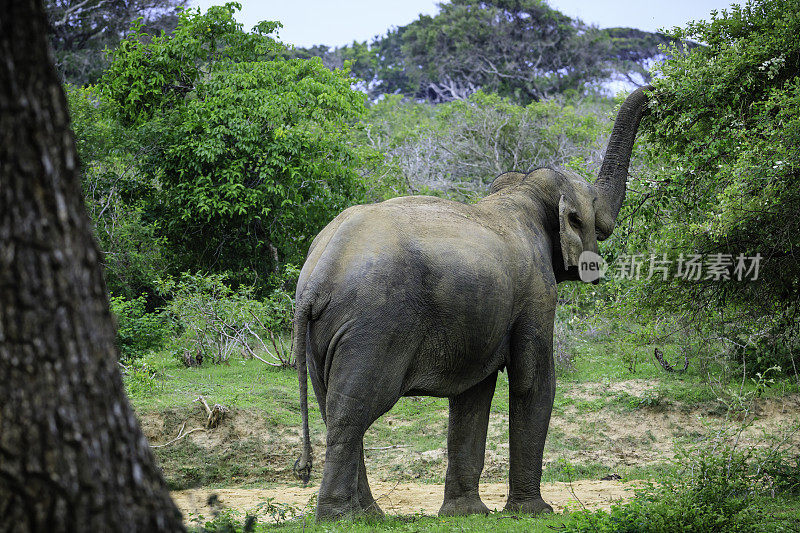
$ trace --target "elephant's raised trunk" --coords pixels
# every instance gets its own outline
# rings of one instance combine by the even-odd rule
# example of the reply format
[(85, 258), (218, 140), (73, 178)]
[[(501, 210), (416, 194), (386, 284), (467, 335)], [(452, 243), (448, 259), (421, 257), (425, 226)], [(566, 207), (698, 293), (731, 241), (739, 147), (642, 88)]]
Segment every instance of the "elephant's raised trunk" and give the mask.
[(613, 231), (617, 216), (625, 199), (626, 185), (631, 154), (633, 145), (640, 121), (647, 110), (648, 97), (645, 91), (651, 90), (653, 86), (647, 85), (636, 90), (627, 97), (618, 113), (599, 174), (595, 184), (598, 194), (598, 206), (596, 210), (596, 225), (599, 240), (607, 238)]

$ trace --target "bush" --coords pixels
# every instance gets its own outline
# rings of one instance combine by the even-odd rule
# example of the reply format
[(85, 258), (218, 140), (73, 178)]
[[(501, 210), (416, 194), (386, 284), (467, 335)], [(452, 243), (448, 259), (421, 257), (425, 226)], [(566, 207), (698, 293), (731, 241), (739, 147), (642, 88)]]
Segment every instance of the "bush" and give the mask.
[(146, 300), (144, 296), (129, 300), (122, 297), (110, 296), (110, 308), (117, 321), (117, 342), (121, 359), (125, 361), (136, 359), (162, 346), (167, 332), (167, 327), (163, 316), (159, 314), (146, 312)]
[(157, 385), (163, 387), (165, 380), (165, 370), (168, 362), (151, 351), (150, 353), (136, 359), (128, 361), (121, 365), (124, 379), (126, 393), (131, 397), (145, 397), (153, 394)]
[[(199, 366), (206, 360), (215, 364), (226, 363), (232, 355), (240, 355), (246, 358), (255, 358), (274, 366), (294, 366), (291, 357), (291, 347), (283, 338), (291, 329), (294, 301), (291, 295), (279, 286), (266, 300), (255, 299), (253, 287), (241, 285), (235, 291), (227, 283), (227, 277), (223, 274), (194, 274), (184, 273), (179, 281), (168, 280), (161, 283), (161, 292), (171, 299), (165, 310), (171, 321), (175, 336), (171, 342), (171, 352), (186, 366)], [(290, 266), (285, 270), (289, 276), (297, 269)]]
[[(665, 281), (656, 278), (643, 282), (636, 302), (641, 308), (653, 307), (691, 316), (693, 322), (715, 327), (732, 342), (741, 342), (738, 337), (765, 339), (747, 353), (747, 367), (758, 372), (775, 364), (797, 379), (797, 370), (792, 368), (800, 337), (797, 317), (800, 312), (800, 264), (794, 252), (800, 244), (800, 141), (800, 16), (797, 3), (778, 0), (751, 0), (711, 14), (710, 20), (689, 22), (685, 29), (675, 28), (666, 33), (671, 37), (705, 44), (689, 49), (668, 49), (666, 59), (658, 66), (650, 117), (642, 123), (649, 170), (631, 177), (629, 198), (619, 216), (620, 222), (635, 215), (636, 224), (619, 224), (618, 241), (626, 240), (632, 253), (653, 252), (674, 258), (698, 254), (705, 263), (730, 255), (729, 281), (710, 276), (692, 282), (675, 276)], [(738, 255), (762, 258), (757, 275), (735, 275)], [(731, 329), (738, 330), (733, 337), (725, 332)]]
[(565, 525), (565, 532), (671, 532), (676, 531), (709, 532), (723, 531), (730, 532), (758, 531), (759, 520), (751, 501), (752, 484), (749, 478), (748, 453), (729, 449), (720, 450), (708, 447), (698, 455), (689, 459), (689, 465), (673, 477), (668, 478), (659, 486), (651, 486), (638, 492), (636, 498), (627, 504), (612, 506), (610, 511), (582, 511), (571, 514)]

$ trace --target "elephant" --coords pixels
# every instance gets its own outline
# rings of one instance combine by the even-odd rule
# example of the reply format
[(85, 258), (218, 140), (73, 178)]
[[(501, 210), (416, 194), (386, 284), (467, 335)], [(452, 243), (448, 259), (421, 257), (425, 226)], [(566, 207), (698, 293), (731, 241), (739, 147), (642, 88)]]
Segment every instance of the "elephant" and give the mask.
[(648, 110), (650, 85), (631, 92), (619, 110), (597, 180), (593, 183), (564, 169), (540, 168), (526, 174), (511, 172), (496, 177), (486, 197), (471, 205), (434, 197), (410, 196), (345, 209), (314, 238), (297, 283), (293, 341), (298, 370), (302, 421), (302, 455), (295, 463), (295, 474), (307, 483), (312, 462), (308, 420), (307, 380), (311, 381), (327, 429), (325, 463), (317, 503), (317, 521), (368, 513), (382, 515), (367, 482), (362, 438), (369, 426), (404, 396), (432, 396), (449, 398), (446, 480), (440, 515), (463, 515), (488, 512), (477, 491), (483, 469), (489, 412), (499, 370), (509, 372), (509, 491), (505, 509), (525, 513), (553, 512), (540, 493), (543, 451), (555, 395), (553, 332), (558, 282), (579, 279), (579, 258), (584, 251), (597, 252), (598, 241), (611, 235), (624, 198), (632, 148), (641, 118)]

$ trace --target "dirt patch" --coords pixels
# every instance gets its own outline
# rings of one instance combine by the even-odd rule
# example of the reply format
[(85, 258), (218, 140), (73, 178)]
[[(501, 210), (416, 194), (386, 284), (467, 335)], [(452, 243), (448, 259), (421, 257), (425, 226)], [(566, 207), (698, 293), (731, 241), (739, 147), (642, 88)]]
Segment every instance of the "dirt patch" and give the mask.
[(632, 396), (640, 397), (652, 392), (656, 389), (657, 383), (648, 380), (640, 379), (632, 379), (606, 383), (590, 383), (572, 384), (569, 394), (570, 397), (584, 400), (592, 400), (600, 398), (605, 398), (622, 393), (626, 393)]
[[(552, 418), (544, 457), (546, 470), (557, 471), (559, 459), (578, 465), (593, 465), (594, 471), (626, 474), (637, 468), (667, 463), (675, 456), (676, 444), (691, 444), (702, 440), (725, 423), (723, 418), (709, 415), (700, 408), (655, 410), (648, 408), (629, 410), (603, 407), (597, 410), (577, 410), (575, 405), (568, 405)], [(258, 485), (266, 483), (289, 485), (295, 481), (291, 468), (300, 451), (298, 428), (270, 424), (262, 411), (233, 407), (217, 429), (194, 432), (169, 446), (154, 449), (171, 488), (184, 489), (203, 486)], [(429, 438), (422, 440), (408, 433), (417, 421), (391, 415), (375, 423), (384, 425), (367, 433), (367, 471), (379, 482), (392, 483), (397, 481), (413, 484), (422, 481), (443, 482), (446, 470), (446, 422), (426, 427)], [(800, 407), (800, 395), (793, 394), (777, 399), (760, 399), (749, 416), (754, 417), (753, 424), (742, 433), (740, 443), (756, 442), (764, 432), (776, 436), (796, 422)], [(164, 444), (174, 439), (184, 424), (186, 430), (202, 426), (205, 420), (203, 409), (196, 403), (185, 407), (141, 414), (144, 433), (153, 445)], [(505, 483), (508, 475), (508, 415), (501, 413), (491, 413), (482, 483)], [(647, 395), (651, 386), (646, 381), (629, 380), (604, 391), (594, 384), (576, 386), (569, 396), (592, 402), (612, 389), (632, 395)], [(316, 477), (322, 474), (325, 456), (324, 428), (316, 427), (312, 433)]]
[[(269, 500), (301, 510), (309, 508), (309, 501), (318, 492), (318, 487), (283, 486), (270, 489), (198, 489), (175, 491), (171, 494), (188, 521), (199, 515), (210, 516), (209, 497), (215, 493), (222, 508), (230, 508), (242, 512), (254, 512), (261, 503)], [(556, 512), (580, 508), (581, 504), (590, 509), (609, 509), (613, 503), (628, 500), (633, 497), (637, 482), (581, 480), (571, 483), (542, 484), (542, 493), (545, 500), (553, 506)], [(372, 490), (379, 504), (388, 515), (407, 515), (421, 512), (427, 515), (436, 515), (443, 501), (444, 485), (403, 483), (398, 484), (370, 481)], [(501, 510), (506, 502), (508, 486), (502, 483), (483, 483), (480, 488), (482, 500), (491, 510)], [(262, 506), (261, 515), (266, 514)]]

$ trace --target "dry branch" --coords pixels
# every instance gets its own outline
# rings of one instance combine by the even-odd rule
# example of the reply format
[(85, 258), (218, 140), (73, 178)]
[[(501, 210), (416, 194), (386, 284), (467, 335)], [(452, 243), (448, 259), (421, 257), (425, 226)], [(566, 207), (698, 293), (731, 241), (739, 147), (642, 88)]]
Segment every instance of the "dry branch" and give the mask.
[(209, 406), (203, 396), (199, 396), (194, 402), (201, 402), (207, 412), (208, 416), (205, 426), (208, 429), (212, 429), (218, 426), (228, 409), (219, 404), (216, 404), (212, 407)]
[(165, 443), (158, 445), (152, 445), (151, 443), (151, 448), (158, 448), (167, 446), (181, 439), (194, 432), (203, 430), (205, 428), (196, 428), (184, 433), (186, 423), (184, 422), (179, 432), (177, 437)]

